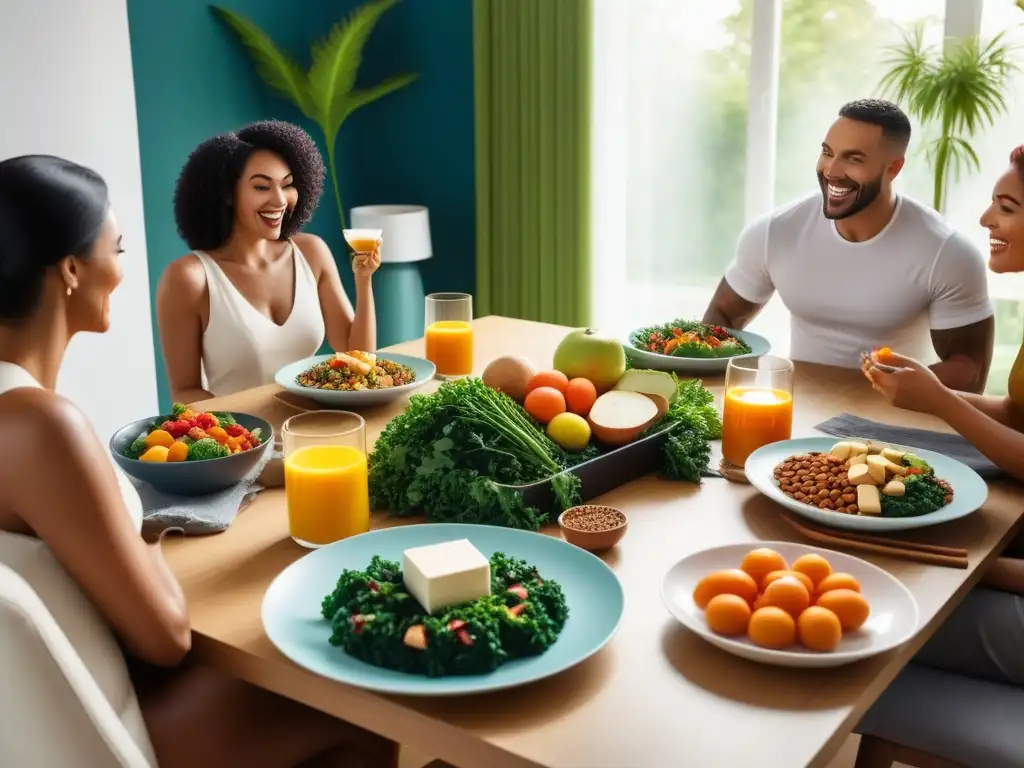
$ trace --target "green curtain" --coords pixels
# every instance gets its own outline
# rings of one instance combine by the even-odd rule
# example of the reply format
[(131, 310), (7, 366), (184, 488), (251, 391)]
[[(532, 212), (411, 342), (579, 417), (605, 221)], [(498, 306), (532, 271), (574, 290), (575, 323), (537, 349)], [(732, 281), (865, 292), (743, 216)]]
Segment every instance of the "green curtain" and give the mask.
[(477, 315), (494, 314), (581, 327), (590, 322), (590, 127), (592, 28), (592, 0), (474, 0), (475, 113), (477, 224)]

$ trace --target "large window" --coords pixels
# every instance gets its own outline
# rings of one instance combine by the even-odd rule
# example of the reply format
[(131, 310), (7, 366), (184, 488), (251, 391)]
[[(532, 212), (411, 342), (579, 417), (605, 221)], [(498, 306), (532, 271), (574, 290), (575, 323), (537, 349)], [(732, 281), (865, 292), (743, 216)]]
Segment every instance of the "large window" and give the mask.
[[(915, 24), (924, 25), (926, 41), (940, 45), (944, 36), (980, 31), (986, 37), (1024, 21), (1012, 0), (884, 0), (595, 0), (594, 196), (594, 323), (616, 333), (675, 316), (700, 316), (732, 255), (738, 232), (752, 216), (817, 189), (814, 168), (822, 138), (843, 102), (877, 94), (885, 49)], [(953, 225), (975, 238), (987, 255), (987, 238), (976, 222), (1012, 147), (1024, 141), (1024, 124), (1015, 94), (1010, 94), (1010, 115), (974, 142), (982, 161), (982, 171), (963, 177), (950, 194), (946, 212)], [(998, 391), (1024, 333), (1024, 277), (992, 278), (999, 327), (992, 383)], [(927, 137), (917, 125), (911, 152), (898, 189), (923, 201), (931, 201), (931, 170), (923, 151)], [(777, 352), (789, 353), (788, 313), (775, 298), (750, 327), (770, 337)], [(1024, 75), (1013, 89), (1024, 100)]]

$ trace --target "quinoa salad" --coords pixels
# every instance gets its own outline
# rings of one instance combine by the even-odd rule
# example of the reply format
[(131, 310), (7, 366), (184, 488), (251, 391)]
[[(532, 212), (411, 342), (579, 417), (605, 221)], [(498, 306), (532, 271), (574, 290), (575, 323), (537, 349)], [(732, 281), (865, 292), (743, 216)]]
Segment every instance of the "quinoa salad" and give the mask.
[(352, 351), (346, 353), (338, 352), (333, 358), (318, 363), (297, 376), (296, 381), (301, 386), (315, 389), (341, 391), (353, 391), (386, 389), (405, 385), (415, 381), (415, 373), (411, 368), (366, 352)]

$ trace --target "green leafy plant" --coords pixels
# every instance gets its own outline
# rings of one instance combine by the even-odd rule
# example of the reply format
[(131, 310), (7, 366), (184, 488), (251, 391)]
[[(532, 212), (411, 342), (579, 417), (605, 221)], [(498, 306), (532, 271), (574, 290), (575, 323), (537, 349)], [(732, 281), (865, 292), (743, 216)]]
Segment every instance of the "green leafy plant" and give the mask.
[(1016, 48), (1004, 40), (1003, 32), (984, 44), (977, 36), (948, 40), (943, 50), (924, 45), (924, 27), (918, 26), (904, 33), (902, 42), (888, 48), (887, 69), (879, 85), (882, 94), (900, 103), (926, 127), (937, 126), (938, 136), (928, 143), (927, 156), (933, 171), (933, 207), (942, 212), (951, 173), (958, 179), (962, 170), (980, 170), (980, 161), (970, 142), (1008, 109), (1004, 95), (1008, 88), (1006, 79), (1020, 68), (1014, 57)]
[(329, 171), (341, 226), (345, 228), (345, 218), (338, 182), (335, 147), (338, 132), (343, 123), (355, 110), (413, 82), (418, 75), (409, 73), (394, 75), (369, 88), (356, 88), (356, 76), (362, 60), (363, 49), (379, 18), (400, 0), (373, 0), (351, 12), (349, 17), (338, 22), (325, 37), (310, 46), (310, 68), (305, 71), (266, 34), (249, 19), (225, 8), (213, 6), (214, 11), (237, 35), (248, 51), (256, 71), (265, 83), (294, 103), (302, 113), (318, 125), (324, 134)]

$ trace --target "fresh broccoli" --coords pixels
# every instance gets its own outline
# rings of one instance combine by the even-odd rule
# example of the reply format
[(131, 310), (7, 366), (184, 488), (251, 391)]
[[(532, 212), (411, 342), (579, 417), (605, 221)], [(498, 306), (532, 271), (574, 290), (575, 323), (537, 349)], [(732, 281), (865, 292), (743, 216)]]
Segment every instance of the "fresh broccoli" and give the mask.
[(139, 459), (147, 449), (146, 439), (147, 435), (141, 435), (135, 440), (129, 446), (122, 451), (122, 455), (128, 458), (135, 459)]
[(224, 457), (230, 455), (229, 450), (212, 438), (206, 438), (196, 441), (188, 446), (188, 452), (186, 460), (191, 461), (205, 460)]
[(903, 465), (909, 468), (921, 470), (922, 474), (927, 475), (934, 475), (934, 469), (925, 461), (916, 455), (908, 453), (904, 456), (902, 461)]
[(180, 419), (181, 417), (188, 408), (188, 406), (184, 404), (178, 403), (174, 403), (172, 410), (172, 415), (173, 419)]
[(222, 412), (213, 412), (213, 414), (217, 419), (220, 426), (225, 427), (237, 424), (236, 421), (230, 413)]
[(935, 511), (945, 505), (945, 491), (928, 475), (911, 475), (904, 478), (905, 491), (903, 496), (882, 496), (881, 511), (883, 517), (897, 518), (921, 516)]

